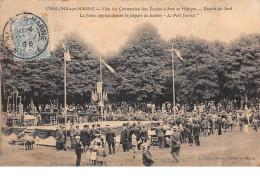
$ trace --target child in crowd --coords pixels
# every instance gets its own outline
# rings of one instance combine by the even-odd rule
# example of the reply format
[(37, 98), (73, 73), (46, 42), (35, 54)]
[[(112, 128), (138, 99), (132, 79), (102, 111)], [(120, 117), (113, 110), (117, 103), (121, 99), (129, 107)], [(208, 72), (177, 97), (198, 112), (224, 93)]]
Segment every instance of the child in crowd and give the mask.
[(152, 166), (154, 163), (155, 162), (152, 158), (152, 156), (149, 150), (150, 146), (149, 148), (149, 144), (145, 143), (141, 145), (142, 152), (143, 156), (143, 164), (146, 166)]
[(98, 166), (106, 165), (105, 159), (107, 155), (105, 151), (105, 148), (102, 147), (101, 142), (97, 142), (97, 147), (96, 151), (97, 153), (96, 162)]
[(137, 150), (137, 146), (138, 142), (137, 141), (136, 136), (134, 133), (132, 136), (132, 146), (133, 154), (133, 158), (136, 158)]

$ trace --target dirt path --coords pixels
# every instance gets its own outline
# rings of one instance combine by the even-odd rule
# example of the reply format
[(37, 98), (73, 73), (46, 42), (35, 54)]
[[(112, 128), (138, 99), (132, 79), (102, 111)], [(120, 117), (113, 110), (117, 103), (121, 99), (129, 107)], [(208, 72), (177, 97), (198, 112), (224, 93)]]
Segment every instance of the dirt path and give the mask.
[[(250, 128), (249, 133), (240, 133), (238, 127), (235, 127), (233, 133), (227, 132), (220, 136), (216, 134), (206, 137), (201, 137), (201, 146), (190, 146), (186, 144), (181, 145), (180, 160), (178, 164), (174, 163), (170, 153), (170, 149), (160, 149), (155, 146), (150, 149), (153, 157), (156, 161), (155, 166), (260, 166), (260, 132), (257, 133)], [(61, 151), (57, 152), (54, 147), (49, 147), (41, 146), (30, 151), (15, 151), (14, 147), (3, 143), (3, 154), (0, 158), (0, 166), (75, 166), (76, 156), (74, 151)], [(117, 150), (115, 155), (108, 155), (107, 160), (107, 166), (142, 166), (142, 156), (141, 151), (139, 151), (136, 159), (132, 159), (132, 151), (128, 152), (122, 152), (122, 148), (121, 145), (118, 151)], [(82, 159), (82, 166), (90, 166), (89, 162)]]

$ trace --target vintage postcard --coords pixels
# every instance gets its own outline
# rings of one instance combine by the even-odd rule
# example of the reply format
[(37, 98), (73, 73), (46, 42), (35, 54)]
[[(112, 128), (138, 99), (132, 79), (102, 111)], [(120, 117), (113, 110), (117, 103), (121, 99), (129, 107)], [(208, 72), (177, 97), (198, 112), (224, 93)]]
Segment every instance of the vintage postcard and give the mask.
[(133, 166), (141, 167), (176, 166), (260, 166), (260, 158), (260, 86), (260, 0), (81, 0), (0, 0), (0, 98), (0, 166), (78, 166), (82, 167)]

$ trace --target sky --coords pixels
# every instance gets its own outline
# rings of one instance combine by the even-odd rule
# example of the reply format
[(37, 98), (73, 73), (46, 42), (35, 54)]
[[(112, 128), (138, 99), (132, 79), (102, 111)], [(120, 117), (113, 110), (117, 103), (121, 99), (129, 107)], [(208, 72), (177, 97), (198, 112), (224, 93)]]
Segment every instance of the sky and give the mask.
[[(120, 47), (126, 43), (129, 37), (137, 27), (145, 23), (150, 23), (158, 29), (158, 32), (164, 40), (168, 40), (177, 36), (193, 36), (208, 40), (218, 40), (228, 42), (237, 38), (242, 34), (260, 33), (260, 0), (167, 0), (91, 0), (23, 0), (1, 0), (0, 7), (0, 28), (3, 33), (3, 27), (10, 18), (22, 12), (30, 12), (39, 16), (46, 16), (49, 35), (50, 49), (53, 50), (58, 43), (62, 40), (65, 34), (76, 33), (87, 42), (93, 46), (96, 50), (102, 54), (108, 54), (111, 52), (117, 52)], [(202, 9), (201, 11), (191, 12), (193, 11), (186, 11), (185, 14), (200, 14), (192, 18), (168, 18), (164, 17), (160, 18), (101, 18), (95, 17), (90, 18), (80, 17), (80, 14), (95, 14), (95, 15), (107, 13), (112, 15), (111, 11), (51, 11), (47, 8), (64, 7), (94, 7), (97, 9), (118, 7), (135, 7), (139, 8), (144, 7), (150, 9), (150, 7), (157, 8), (171, 7), (173, 8), (184, 7)], [(204, 7), (210, 8), (213, 7), (232, 7), (232, 10), (224, 11), (204, 10)], [(116, 11), (113, 14), (135, 13), (144, 15), (144, 12)], [(150, 11), (145, 14), (167, 14), (168, 12), (155, 11)], [(184, 10), (177, 12), (169, 12), (171, 14), (178, 13), (183, 14)]]

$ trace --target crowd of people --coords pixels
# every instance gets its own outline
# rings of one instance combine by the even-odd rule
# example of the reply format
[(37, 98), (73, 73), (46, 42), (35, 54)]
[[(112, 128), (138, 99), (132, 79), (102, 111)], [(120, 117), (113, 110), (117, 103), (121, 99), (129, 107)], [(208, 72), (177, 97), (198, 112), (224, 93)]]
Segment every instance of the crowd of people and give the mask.
[[(104, 112), (105, 120), (110, 120), (109, 116), (114, 115), (113, 119), (117, 116), (121, 116), (122, 121), (125, 121), (120, 131), (120, 142), (123, 152), (127, 152), (131, 151), (134, 160), (139, 152), (137, 151), (142, 150), (143, 154), (144, 165), (149, 166), (155, 163), (149, 150), (150, 146), (157, 145), (161, 149), (171, 147), (171, 153), (175, 161), (179, 163), (179, 156), (181, 144), (186, 144), (200, 146), (200, 137), (207, 137), (214, 134), (221, 135), (225, 132), (233, 132), (234, 125), (239, 126), (240, 132), (247, 132), (250, 125), (257, 133), (260, 122), (260, 107), (249, 104), (250, 108), (246, 104), (239, 109), (231, 102), (224, 104), (219, 102), (216, 106), (212, 101), (206, 104), (194, 105), (193, 110), (187, 111), (186, 106), (177, 104), (174, 110), (171, 103), (164, 103), (159, 106), (151, 103), (136, 105), (135, 106), (124, 103), (120, 105), (106, 105)], [(81, 154), (88, 158), (92, 165), (106, 165), (106, 157), (107, 155), (116, 153), (116, 133), (108, 124), (102, 131), (100, 124), (93, 124), (89, 123), (84, 125), (84, 129), (80, 130), (78, 125), (79, 121), (70, 120), (65, 124), (59, 124), (56, 130), (56, 150), (66, 150), (69, 148), (74, 148), (77, 156), (76, 166), (80, 166)], [(80, 114), (86, 111), (91, 111), (88, 115), (89, 120), (93, 111), (98, 112), (98, 107), (92, 104), (83, 106), (77, 105), (72, 105), (68, 107), (68, 112)], [(48, 105), (37, 107), (33, 105), (26, 109), (34, 113), (45, 112), (52, 112), (59, 111), (55, 106)], [(140, 121), (151, 121), (151, 127), (145, 125)], [(173, 113), (176, 112), (175, 119)], [(64, 110), (61, 106), (60, 110)], [(85, 122), (93, 122), (91, 120)], [(19, 111), (22, 112), (21, 108)]]
[[(236, 111), (245, 107), (248, 106), (248, 110), (254, 111), (260, 109), (260, 105), (258, 103), (248, 102), (244, 105), (243, 103), (238, 105), (236, 101), (221, 101), (218, 103), (212, 101), (193, 105), (193, 110), (190, 106), (177, 104), (174, 108), (172, 103), (168, 102), (160, 104), (148, 103), (132, 104), (124, 102), (112, 104), (106, 103), (103, 109), (103, 118), (101, 119), (101, 110), (99, 106), (92, 103), (83, 105), (77, 104), (68, 105), (67, 110), (68, 119), (72, 122), (80, 123), (89, 122), (96, 122), (101, 120), (108, 121), (127, 121), (131, 120), (138, 121), (157, 121), (172, 115), (174, 110), (179, 116), (183, 115), (188, 111), (195, 113), (201, 113), (205, 111), (211, 113), (215, 111), (219, 112), (222, 111)], [(50, 116), (55, 116), (57, 123), (64, 123), (64, 107), (60, 104), (53, 102), (54, 103), (42, 105), (42, 104), (35, 105), (32, 103), (25, 107), (20, 103), (15, 111), (17, 111), (20, 116), (23, 116), (27, 114), (34, 115), (36, 119), (31, 125), (47, 125), (51, 123)], [(12, 107), (10, 106), (8, 111), (10, 114), (14, 112)]]
[[(182, 113), (178, 112), (174, 121), (173, 115), (166, 115), (158, 120), (151, 123), (151, 128), (145, 125), (140, 121), (133, 122), (132, 126), (129, 122), (124, 122), (122, 128), (120, 135), (120, 142), (123, 152), (129, 152), (130, 150), (135, 159), (138, 151), (142, 149), (146, 159), (146, 164), (150, 162), (151, 166), (154, 162), (151, 157), (151, 153), (149, 151), (149, 147), (153, 145), (158, 145), (159, 148), (171, 147), (171, 153), (176, 162), (179, 162), (180, 145), (186, 143), (191, 146), (195, 145), (200, 147), (200, 137), (207, 137), (214, 134), (221, 135), (225, 132), (233, 132), (234, 125), (239, 126), (241, 132), (247, 133), (249, 125), (257, 132), (257, 129), (260, 123), (260, 111), (253, 108), (249, 108), (246, 107), (242, 110), (238, 110), (208, 111), (204, 109), (196, 108), (191, 112), (187, 113), (188, 112)], [(107, 124), (106, 129), (101, 132), (101, 128), (99, 124), (93, 124), (91, 129), (89, 125), (84, 125), (84, 129), (80, 130), (78, 125), (74, 125), (71, 123), (69, 128), (65, 131), (66, 126), (60, 125), (57, 130), (57, 150), (62, 149), (66, 150), (67, 148), (65, 144), (66, 139), (65, 138), (69, 136), (72, 144), (75, 148), (77, 156), (77, 166), (80, 166), (81, 155), (83, 152), (85, 157), (87, 156), (93, 165), (106, 165), (105, 159), (108, 154), (115, 154), (116, 135), (113, 129)], [(149, 134), (150, 129), (155, 132), (150, 137)], [(157, 138), (156, 142), (152, 140)], [(108, 149), (109, 153), (105, 153)]]

